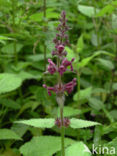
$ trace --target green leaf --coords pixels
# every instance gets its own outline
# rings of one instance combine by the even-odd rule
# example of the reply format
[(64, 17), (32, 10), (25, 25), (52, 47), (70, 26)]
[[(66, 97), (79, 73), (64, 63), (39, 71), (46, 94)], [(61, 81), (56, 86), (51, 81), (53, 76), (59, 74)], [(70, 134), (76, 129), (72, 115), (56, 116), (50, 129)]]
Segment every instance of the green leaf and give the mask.
[(115, 109), (111, 111), (110, 114), (113, 118), (117, 120), (117, 110)]
[[(64, 117), (68, 117), (77, 115), (81, 114), (81, 110), (75, 109), (71, 107), (65, 106), (64, 107)], [(58, 107), (58, 117), (60, 117), (60, 109)]]
[[(36, 62), (44, 60), (43, 54), (34, 54), (36, 55), (31, 55), (27, 56), (27, 60)], [(50, 58), (51, 56), (51, 54), (47, 54), (47, 58)]]
[(111, 70), (114, 69), (114, 65), (113, 64), (110, 60), (106, 60), (101, 58), (99, 58), (97, 59), (100, 64), (107, 69)]
[(25, 131), (29, 130), (29, 127), (27, 125), (21, 124), (23, 125), (19, 124), (16, 124), (14, 123), (11, 128), (11, 130), (13, 130), (18, 136), (23, 137), (23, 135), (27, 132)]
[(22, 82), (22, 80), (20, 78), (13, 74), (7, 73), (2, 73), (4, 74), (0, 74), (0, 94), (9, 92), (14, 90), (21, 86)]
[(33, 126), (39, 128), (50, 128), (54, 127), (55, 123), (55, 119), (32, 119), (28, 120), (17, 121), (14, 123), (24, 124), (29, 126)]
[(67, 52), (67, 56), (68, 60), (71, 60), (72, 58), (76, 58), (73, 50), (68, 47), (65, 47), (65, 49)]
[(117, 149), (117, 137), (115, 138), (110, 142), (104, 145), (106, 146), (104, 147), (108, 147), (109, 151), (109, 155), (106, 151), (104, 155), (105, 156), (112, 155), (113, 156), (117, 156), (117, 151), (116, 153)]
[(78, 10), (83, 14), (86, 16), (90, 17), (90, 18), (95, 16), (97, 12), (98, 14), (99, 10), (100, 9), (95, 8), (92, 6), (78, 5)]
[(16, 71), (21, 71), (23, 69), (27, 68), (27, 67), (32, 65), (32, 63), (30, 62), (18, 62), (17, 65), (12, 65), (12, 68)]
[(0, 34), (0, 40), (13, 40), (13, 39), (5, 36), (1, 36)]
[(96, 98), (92, 97), (90, 98), (89, 99), (89, 104), (93, 109), (98, 110), (98, 111), (104, 107), (104, 105), (102, 101)]
[[(94, 33), (93, 32), (91, 37), (91, 41), (94, 46), (98, 46), (98, 44), (101, 44), (101, 38), (100, 37), (98, 42), (98, 37), (97, 34)], [(99, 42), (99, 43), (98, 43)]]
[(13, 131), (9, 129), (0, 129), (0, 140), (7, 140), (12, 139), (17, 140), (21, 140), (21, 138)]
[(20, 109), (20, 107), (21, 107), (19, 103), (11, 99), (0, 99), (0, 102), (4, 107), (9, 108), (16, 110)]
[(101, 124), (96, 122), (84, 120), (72, 118), (70, 121), (70, 127), (73, 128), (85, 128), (97, 125), (99, 125)]
[[(60, 17), (59, 13), (55, 12), (54, 10), (49, 8), (49, 9), (46, 10), (46, 14), (47, 14), (46, 18), (49, 19), (58, 19), (59, 15)], [(43, 19), (43, 12), (39, 12), (41, 13), (36, 13), (30, 16), (30, 20), (32, 21), (41, 22)]]
[[(22, 70), (22, 71), (17, 74), (18, 77), (22, 79), (22, 81), (26, 80), (27, 79), (41, 79), (42, 75), (43, 74), (39, 72), (35, 73), (34, 74), (30, 72), (30, 73)], [(34, 71), (34, 70), (33, 69), (33, 71)]]
[(112, 28), (116, 30), (117, 28), (117, 15), (113, 14), (112, 15)]
[(117, 83), (113, 83), (112, 88), (114, 89), (112, 90), (117, 90)]
[[(14, 43), (10, 43), (10, 44), (5, 45), (1, 50), (3, 53), (12, 54), (14, 54)], [(16, 43), (16, 51), (17, 53), (20, 52), (21, 48), (22, 50), (23, 45), (18, 43)]]
[[(20, 151), (23, 155), (24, 156), (51, 156), (55, 153), (61, 150), (61, 139), (60, 137), (48, 136), (42, 136), (38, 137), (33, 137), (33, 139), (27, 143), (25, 143), (22, 147), (21, 145)], [(74, 144), (72, 143), (76, 142), (71, 139), (65, 138), (65, 147), (67, 147), (69, 145)]]
[(102, 132), (103, 125), (98, 125), (100, 126), (96, 126), (94, 130), (94, 137), (93, 142), (95, 146), (99, 146), (97, 145), (101, 144), (101, 140)]
[(4, 41), (10, 40), (14, 40), (11, 38), (9, 38), (5, 36), (1, 36), (0, 34), (0, 43), (1, 43), (5, 44), (6, 42)]
[[(87, 99), (90, 98), (90, 97), (92, 93), (92, 87), (88, 87), (90, 88), (82, 89), (81, 88), (80, 92), (78, 92), (74, 95), (73, 100), (74, 98), (74, 101)], [(78, 100), (78, 98), (79, 98), (79, 99)]]
[(78, 53), (82, 52), (83, 48), (84, 48), (83, 35), (81, 35), (77, 42), (77, 52), (80, 52)]
[[(105, 125), (101, 128), (103, 128), (102, 131), (103, 136), (104, 135), (115, 131), (116, 133), (117, 131), (117, 122), (115, 122), (111, 123), (111, 124), (107, 126), (108, 125)], [(116, 113), (117, 115), (117, 110)], [(116, 115), (116, 117), (117, 117), (117, 116)]]
[(108, 15), (112, 13), (114, 9), (114, 8), (115, 7), (110, 4), (108, 5), (103, 8), (97, 13), (96, 17), (100, 17), (106, 15), (104, 14), (108, 14)]
[(108, 52), (104, 51), (100, 50), (102, 51), (98, 51), (94, 52), (94, 54), (93, 55), (88, 57), (81, 60), (81, 62), (79, 62), (77, 66), (79, 67), (77, 68), (80, 68), (86, 66), (93, 58), (102, 54), (105, 55), (109, 56), (114, 57), (114, 55)]
[(80, 63), (78, 63), (78, 67), (80, 68), (86, 66), (93, 58), (93, 56), (92, 56), (82, 59)]
[(91, 156), (91, 153), (87, 146), (82, 142), (79, 142), (75, 143), (68, 147), (65, 152), (66, 154), (66, 156)]

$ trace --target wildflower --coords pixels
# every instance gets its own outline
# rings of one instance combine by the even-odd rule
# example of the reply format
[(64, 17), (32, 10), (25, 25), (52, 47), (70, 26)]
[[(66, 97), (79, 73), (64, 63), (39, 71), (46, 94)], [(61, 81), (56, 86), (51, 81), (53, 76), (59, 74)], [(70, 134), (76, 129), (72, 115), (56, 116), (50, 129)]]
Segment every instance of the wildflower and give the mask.
[(48, 59), (49, 64), (48, 68), (48, 72), (51, 74), (54, 74), (55, 73), (57, 69), (55, 64), (54, 63), (51, 59)]
[[(67, 126), (68, 128), (70, 124), (70, 120), (68, 118), (64, 118), (63, 122), (63, 126), (67, 128)], [(62, 127), (62, 122), (60, 118), (57, 118), (55, 121), (55, 125), (60, 128)]]
[(78, 79), (74, 78), (72, 81), (66, 84), (58, 84), (53, 87), (47, 87), (44, 83), (43, 87), (47, 89), (49, 96), (51, 96), (51, 92), (53, 92), (57, 94), (57, 95), (61, 95), (65, 93), (66, 91), (69, 95), (71, 93), (76, 85), (76, 80)]
[(75, 77), (72, 81), (66, 84), (65, 85), (65, 91), (69, 92), (67, 93), (70, 94), (72, 92), (77, 83), (76, 84), (77, 79)]
[[(70, 29), (69, 28), (66, 23), (67, 19), (66, 18), (66, 13), (63, 11), (61, 14), (60, 23), (57, 28), (58, 32), (56, 35), (56, 36), (53, 41), (55, 44), (55, 48), (52, 52), (52, 55), (57, 57), (57, 64), (56, 64), (50, 59), (48, 59), (49, 64), (47, 69), (50, 74), (55, 74), (53, 73), (57, 72), (59, 73), (59, 77), (58, 82), (55, 86), (51, 87), (49, 87), (45, 84), (44, 83), (43, 87), (46, 88), (49, 95), (50, 97), (53, 91), (53, 93), (55, 93), (59, 100), (56, 101), (62, 101), (59, 98), (64, 99), (64, 95), (66, 91), (69, 95), (71, 93), (76, 85), (76, 78), (75, 78), (71, 81), (65, 84), (63, 83), (61, 78), (64, 73), (65, 71), (66, 73), (67, 68), (70, 67), (70, 70), (73, 71), (73, 67), (72, 64), (74, 60), (74, 58), (70, 61), (66, 58), (64, 57), (68, 54), (67, 53), (65, 50), (65, 46), (69, 44), (68, 34), (67, 36), (66, 32)], [(67, 125), (67, 120), (66, 123)], [(57, 102), (59, 103), (61, 102)]]

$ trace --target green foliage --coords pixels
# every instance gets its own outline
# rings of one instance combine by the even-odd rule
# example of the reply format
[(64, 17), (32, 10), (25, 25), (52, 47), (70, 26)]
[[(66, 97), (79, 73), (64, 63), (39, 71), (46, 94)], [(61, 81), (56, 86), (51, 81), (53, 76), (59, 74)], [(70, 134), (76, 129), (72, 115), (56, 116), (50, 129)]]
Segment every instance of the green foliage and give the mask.
[[(117, 148), (117, 137), (115, 138), (110, 142), (105, 145), (107, 147), (110, 149), (113, 147), (115, 148), (115, 154), (113, 154), (113, 156), (117, 156), (117, 152), (116, 154)], [(104, 156), (107, 156), (109, 154), (104, 154)]]
[(91, 18), (95, 16), (99, 11), (99, 9), (97, 9), (91, 6), (79, 5), (78, 6), (78, 10), (83, 14), (86, 16), (90, 17)]
[(11, 139), (16, 140), (21, 140), (21, 138), (13, 131), (9, 129), (0, 129), (0, 140), (7, 140)]
[[(91, 87), (84, 89), (80, 90), (80, 93), (76, 93), (74, 96), (74, 100), (77, 101), (77, 100), (82, 100), (90, 98), (92, 91), (92, 87)], [(79, 98), (80, 99), (78, 99), (78, 98)]]
[(55, 119), (32, 119), (28, 120), (17, 121), (14, 123), (24, 124), (29, 126), (33, 126), (39, 128), (52, 128), (55, 124)]
[(103, 108), (104, 106), (103, 102), (100, 100), (96, 98), (89, 98), (89, 105), (94, 109), (99, 110)]
[(91, 156), (91, 153), (87, 146), (82, 142), (77, 142), (73, 144), (66, 149), (66, 156), (72, 156), (70, 155), (74, 156), (78, 155), (83, 156)]
[[(29, 142), (23, 145), (20, 149), (21, 153), (25, 156), (48, 156), (52, 155), (57, 152), (61, 150), (61, 139), (60, 137), (48, 136), (42, 136), (38, 137), (35, 137)], [(66, 138), (65, 141), (65, 146), (67, 147), (69, 145), (74, 143), (75, 142), (71, 139)]]
[[(64, 117), (76, 116), (77, 115), (81, 114), (81, 110), (75, 109), (71, 107), (65, 106), (64, 109)], [(58, 117), (60, 117), (60, 109), (58, 107)]]
[[(43, 12), (39, 12), (41, 13), (36, 13), (30, 16), (30, 20), (32, 21), (41, 22), (43, 19)], [(47, 18), (50, 19), (52, 18), (53, 20), (55, 18), (56, 20), (59, 16), (60, 15), (52, 10), (54, 9), (49, 9), (45, 10), (47, 11)]]
[[(14, 52), (14, 45), (15, 44), (11, 43), (6, 45), (0, 50), (4, 53), (6, 53), (12, 55)], [(17, 53), (22, 49), (23, 45), (18, 43), (17, 45), (16, 43), (16, 51)]]
[(82, 52), (84, 47), (83, 34), (79, 37), (79, 38), (77, 42), (77, 52), (80, 52), (78, 53)]
[(21, 86), (22, 82), (22, 80), (15, 75), (14, 74), (6, 73), (2, 73), (4, 74), (0, 74), (0, 94), (9, 92), (14, 90)]
[(99, 125), (99, 123), (85, 120), (77, 119), (74, 118), (70, 119), (70, 126), (73, 128), (85, 128), (97, 125)]
[(109, 4), (110, 5), (107, 5), (98, 12), (100, 13), (97, 13), (96, 17), (104, 16), (106, 14), (111, 14), (113, 12), (114, 8), (114, 6)]
[[(46, 45), (46, 59), (51, 58), (51, 53), (54, 49), (53, 39), (57, 33), (56, 28), (59, 22), (58, 19), (62, 10), (66, 11), (68, 21), (67, 21), (69, 28), (70, 46), (64, 47), (68, 54), (67, 56), (68, 60), (75, 58), (73, 65), (74, 71), (72, 74), (68, 69), (62, 79), (63, 83), (69, 82), (72, 78), (76, 77), (78, 82), (72, 94), (65, 97), (64, 116), (68, 118), (77, 118), (75, 119), (71, 119), (72, 122), (71, 127), (65, 128), (65, 133), (69, 140), (70, 140), (67, 149), (69, 155), (82, 155), (81, 153), (86, 144), (91, 151), (92, 143), (98, 145), (107, 145), (115, 147), (116, 143), (117, 125), (117, 65), (117, 8), (117, 1), (113, 0), (90, 1), (86, 0), (64, 0), (60, 1), (56, 0), (46, 0), (47, 4), (46, 9), (46, 17), (44, 17), (43, 0), (0, 0), (0, 129), (0, 136), (5, 139), (0, 141), (0, 156), (19, 156), (23, 154), (39, 156), (43, 155), (53, 156), (51, 155), (61, 156), (60, 151), (60, 138), (58, 137), (46, 136), (43, 144), (44, 135), (48, 135), (59, 136), (61, 129), (54, 125), (55, 119), (60, 116), (55, 94), (50, 97), (47, 92), (42, 86), (44, 82), (49, 86), (54, 86), (57, 82), (56, 73), (52, 76), (47, 73), (43, 73), (45, 70), (44, 50)], [(56, 58), (52, 57), (53, 61), (56, 62)], [(75, 142), (72, 139), (72, 144), (70, 138), (74, 138)], [(97, 124), (101, 122), (101, 126)], [(20, 141), (22, 137), (24, 141)], [(84, 142), (77, 142), (80, 140)], [(85, 154), (91, 154), (85, 152)], [(32, 137), (33, 139), (29, 141)]]

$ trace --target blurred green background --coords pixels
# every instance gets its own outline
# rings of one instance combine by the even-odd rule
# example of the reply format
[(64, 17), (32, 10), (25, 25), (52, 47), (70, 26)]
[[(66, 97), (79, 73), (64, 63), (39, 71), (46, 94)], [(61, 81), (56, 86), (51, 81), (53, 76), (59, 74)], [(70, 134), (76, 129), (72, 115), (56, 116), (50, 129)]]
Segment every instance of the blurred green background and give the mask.
[[(45, 155), (38, 150), (35, 153), (27, 154), (29, 150), (33, 150), (36, 145), (36, 137), (47, 135), (60, 136), (60, 130), (56, 127), (52, 129), (41, 129), (28, 126), (14, 124), (14, 121), (22, 119), (41, 118), (56, 118), (58, 115), (58, 108), (55, 95), (49, 97), (46, 91), (42, 86), (44, 79), (49, 86), (56, 84), (56, 75), (52, 76), (43, 74), (47, 61), (43, 58), (51, 58), (51, 52), (54, 48), (53, 39), (56, 34), (56, 28), (59, 23), (58, 19), (62, 10), (66, 11), (68, 22), (70, 28), (69, 35), (71, 46), (66, 48), (68, 55), (68, 59), (75, 57), (76, 59), (73, 65), (75, 70), (75, 73), (66, 72), (63, 78), (63, 82), (69, 82), (73, 77), (77, 77), (78, 84), (74, 91), (70, 96), (66, 96), (66, 100), (65, 104), (64, 113), (65, 117), (74, 117), (98, 122), (102, 124), (102, 126), (96, 126), (95, 128), (75, 130), (70, 128), (66, 129), (66, 136), (76, 141), (83, 141), (91, 150), (92, 143), (98, 146), (98, 145), (115, 146), (117, 149), (117, 1), (107, 0), (47, 0), (45, 8), (44, 5), (44, 0), (0, 0), (0, 156), (21, 156), (21, 152), (25, 156), (52, 156), (49, 152)], [(55, 144), (53, 139), (53, 143), (50, 147), (54, 149), (55, 156), (60, 156), (59, 150), (56, 150)], [(46, 150), (45, 144), (42, 145), (40, 141), (41, 146)], [(50, 143), (47, 137), (47, 146)]]

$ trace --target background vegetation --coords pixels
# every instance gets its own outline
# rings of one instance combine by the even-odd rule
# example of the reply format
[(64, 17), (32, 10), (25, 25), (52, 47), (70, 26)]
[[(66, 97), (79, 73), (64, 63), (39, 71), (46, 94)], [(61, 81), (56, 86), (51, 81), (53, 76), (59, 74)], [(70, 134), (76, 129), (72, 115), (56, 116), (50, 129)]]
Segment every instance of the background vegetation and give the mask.
[[(48, 85), (52, 85), (56, 83), (56, 78), (48, 75), (45, 77), (43, 73), (45, 70), (46, 63), (45, 58), (49, 58), (54, 47), (52, 41), (56, 33), (56, 26), (59, 24), (58, 19), (62, 10), (66, 10), (68, 21), (70, 28), (69, 34), (71, 46), (65, 48), (68, 52), (68, 59), (75, 57), (74, 67), (76, 72), (75, 74), (67, 73), (64, 77), (64, 81), (68, 82), (72, 77), (76, 76), (78, 81), (78, 85), (74, 91), (74, 93), (66, 98), (64, 113), (65, 117), (74, 117), (98, 122), (102, 124), (102, 126), (97, 126), (90, 129), (78, 129), (74, 130), (70, 128), (66, 129), (66, 135), (70, 144), (74, 141), (83, 141), (91, 150), (92, 143), (98, 146), (99, 145), (113, 146), (117, 147), (117, 67), (117, 1), (107, 0), (93, 1), (85, 0), (47, 0), (47, 5), (45, 9), (43, 0), (0, 0), (0, 156), (20, 156), (21, 152), (25, 156), (52, 156), (52, 154), (59, 156), (60, 147), (57, 138), (51, 138), (51, 135), (59, 136), (59, 129), (55, 127), (51, 129), (41, 129), (28, 126), (15, 124), (14, 121), (21, 119), (42, 118), (56, 118), (58, 113), (58, 109), (54, 94), (50, 98), (42, 85), (44, 79)], [(39, 150), (38, 146), (41, 147)]]

